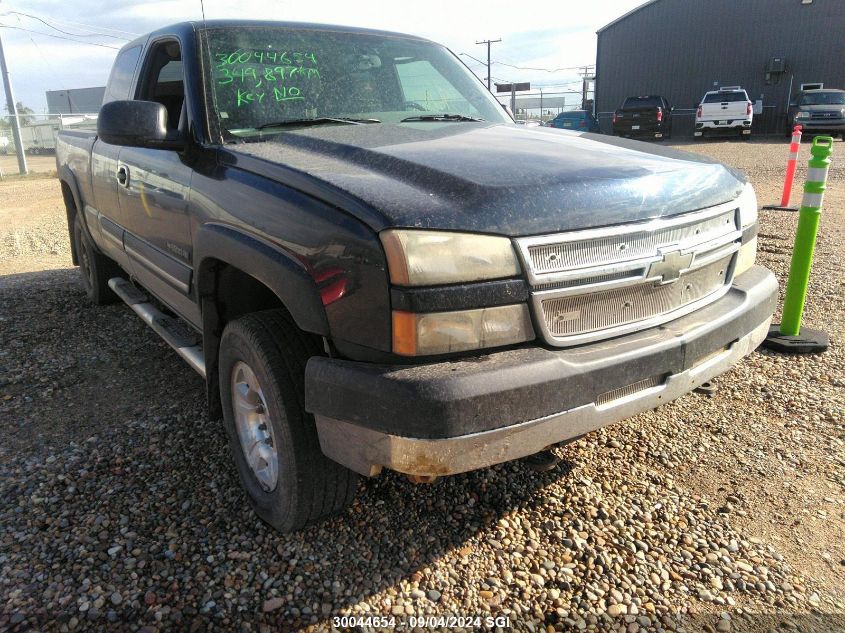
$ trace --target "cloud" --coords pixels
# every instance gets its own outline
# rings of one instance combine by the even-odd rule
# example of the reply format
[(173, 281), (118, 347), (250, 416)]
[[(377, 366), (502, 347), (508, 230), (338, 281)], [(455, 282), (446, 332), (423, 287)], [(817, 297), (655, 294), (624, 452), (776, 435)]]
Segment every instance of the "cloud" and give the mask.
[[(457, 53), (464, 53), (486, 60), (486, 48), (475, 44), (476, 40), (502, 38), (502, 42), (492, 46), (492, 59), (517, 66), (543, 68), (567, 67), (593, 63), (595, 55), (595, 30), (640, 4), (643, 0), (598, 0), (567, 8), (550, 6), (537, 9), (516, 5), (510, 0), (491, 0), (483, 4), (466, 0), (454, 0), (450, 3), (410, 5), (392, 0), (329, 1), (317, 3), (293, 3), (268, 0), (244, 0), (234, 3), (224, 0), (205, 0), (207, 18), (235, 18), (281, 20), (341, 24), (411, 33), (441, 42)], [(46, 110), (45, 90), (104, 85), (116, 51), (3, 28), (4, 42), (17, 98), (38, 111)], [(52, 0), (6, 0), (0, 6), (0, 14), (13, 10), (48, 18), (93, 25), (98, 28), (118, 29), (139, 34), (182, 20), (200, 20), (200, 0), (167, 0), (114, 2), (110, 0), (77, 0), (72, 3), (57, 3)], [(577, 80), (577, 74), (571, 70), (552, 73), (517, 69), (494, 63), (491, 75), (507, 81), (532, 81), (537, 85)], [(0, 18), (0, 23), (27, 28), (56, 35), (61, 34), (29, 18), (12, 15)], [(486, 77), (486, 68), (464, 55), (463, 59), (479, 77)], [(91, 32), (85, 26), (63, 24), (59, 27), (75, 33)], [(102, 44), (119, 46), (122, 42), (109, 38), (85, 38)]]

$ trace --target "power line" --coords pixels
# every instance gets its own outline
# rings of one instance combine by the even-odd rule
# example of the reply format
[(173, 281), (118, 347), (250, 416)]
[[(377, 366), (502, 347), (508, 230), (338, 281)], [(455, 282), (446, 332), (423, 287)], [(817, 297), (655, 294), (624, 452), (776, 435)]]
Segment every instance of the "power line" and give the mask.
[(142, 34), (134, 32), (102, 26), (93, 25), (65, 20), (51, 18), (51, 21), (69, 25), (80, 26), (93, 29), (97, 29), (103, 31), (110, 31), (114, 33), (122, 33), (126, 35), (131, 35), (134, 39)]
[(15, 26), (0, 24), (0, 28), (14, 29), (49, 37), (75, 42), (79, 44), (88, 45), (106, 48), (114, 50), (120, 50), (120, 47), (80, 40), (42, 32)]
[[(592, 68), (594, 65), (582, 65), (570, 67), (563, 67), (551, 69), (547, 68), (527, 67), (519, 66), (496, 60), (492, 60), (491, 64), (497, 64), (520, 70), (527, 70), (547, 72), (552, 73), (567, 70), (581, 70), (587, 67)], [(458, 54), (467, 57), (483, 65), (487, 65), (485, 62), (465, 52), (462, 52)]]
[(532, 89), (540, 89), (544, 90), (553, 89), (566, 89), (572, 86), (578, 85), (582, 83), (581, 80), (576, 81), (558, 84), (540, 84), (532, 83)]
[(521, 70), (526, 70), (539, 71), (553, 73), (568, 70), (580, 70), (586, 67), (592, 67), (592, 65), (584, 65), (569, 67), (563, 67), (551, 69), (547, 68), (527, 67), (519, 66), (495, 60), (491, 63), (502, 65)]
[(106, 37), (125, 41), (129, 41), (129, 38), (103, 33), (95, 33), (79, 34), (63, 30), (51, 24), (43, 18), (33, 15), (16, 11), (10, 11), (2, 15), (8, 15), (13, 14), (23, 16), (37, 20), (48, 27), (53, 29), (61, 33), (75, 37)]
[(473, 60), (484, 66), (486, 66), (486, 62), (483, 61), (469, 54), (465, 53), (461, 52), (463, 53), (459, 53), (459, 55), (468, 57)]
[[(133, 32), (102, 26), (93, 25), (55, 18), (46, 18), (51, 22), (66, 25), (79, 26), (98, 31), (109, 31), (113, 33), (120, 33), (132, 36), (133, 39), (141, 34)], [(22, 15), (29, 17), (37, 17), (27, 13), (11, 10), (4, 15), (11, 13)]]
[[(26, 35), (36, 50), (43, 63), (42, 68), (46, 68), (46, 74), (49, 74), (53, 80), (56, 80), (56, 85), (64, 88), (68, 96), (68, 100), (70, 103), (70, 93), (67, 89), (67, 85), (64, 80), (55, 74), (46, 57), (39, 46), (35, 41), (31, 34)], [(48, 108), (49, 110), (49, 103)]]

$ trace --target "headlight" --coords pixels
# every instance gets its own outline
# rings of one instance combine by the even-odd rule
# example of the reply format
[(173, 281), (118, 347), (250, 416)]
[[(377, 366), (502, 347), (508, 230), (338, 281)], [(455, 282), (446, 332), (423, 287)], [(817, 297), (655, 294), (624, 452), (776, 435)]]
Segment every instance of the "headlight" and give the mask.
[(745, 187), (737, 200), (740, 212), (741, 226), (745, 228), (750, 226), (757, 222), (758, 216), (758, 207), (757, 198), (751, 183), (746, 183)]
[(754, 265), (756, 259), (757, 241), (757, 237), (756, 236), (741, 247), (738, 253), (736, 263), (734, 275), (735, 277), (740, 275), (745, 272)]
[(386, 253), (391, 284), (405, 286), (435, 285), (512, 277), (521, 273), (510, 239), (503, 237), (421, 230), (387, 230), (379, 234)]
[[(758, 221), (758, 211), (756, 195), (751, 184), (747, 183), (744, 188), (737, 201), (739, 209), (741, 224), (743, 230), (747, 229), (753, 225)], [(755, 237), (741, 247), (737, 256), (734, 276), (738, 276), (755, 264), (757, 245), (757, 238)]]
[(393, 311), (393, 352), (407, 356), (440, 354), (507, 345), (532, 340), (535, 336), (527, 304), (511, 305), (460, 311), (419, 314), (401, 311)]
[(802, 112), (798, 112), (795, 116), (795, 119), (804, 119), (809, 118), (809, 112), (804, 111), (800, 111)]

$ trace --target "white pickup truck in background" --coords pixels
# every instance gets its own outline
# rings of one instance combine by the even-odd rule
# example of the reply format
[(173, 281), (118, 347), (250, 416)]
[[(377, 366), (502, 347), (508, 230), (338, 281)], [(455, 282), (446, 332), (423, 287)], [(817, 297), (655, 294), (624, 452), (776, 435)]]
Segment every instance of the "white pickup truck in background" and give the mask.
[(753, 115), (753, 105), (745, 90), (738, 86), (720, 88), (719, 90), (706, 92), (697, 109), (694, 136), (701, 139), (706, 132), (738, 133), (745, 138), (750, 138)]

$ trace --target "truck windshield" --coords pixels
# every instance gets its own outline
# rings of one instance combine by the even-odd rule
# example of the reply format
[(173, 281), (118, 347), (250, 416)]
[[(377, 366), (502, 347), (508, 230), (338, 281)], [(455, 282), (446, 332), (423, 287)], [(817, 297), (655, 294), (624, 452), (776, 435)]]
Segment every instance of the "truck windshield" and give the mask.
[(268, 124), (307, 119), (375, 119), (384, 123), (397, 123), (419, 113), (460, 115), (499, 123), (512, 122), (501, 106), (466, 67), (442, 46), (416, 38), (314, 28), (248, 26), (206, 29), (203, 48), (206, 57), (206, 96), (211, 119), (224, 137), (246, 137), (273, 130)]
[(803, 106), (820, 105), (845, 105), (845, 92), (820, 92), (818, 93), (812, 93), (804, 94), (801, 99), (799, 105)]

